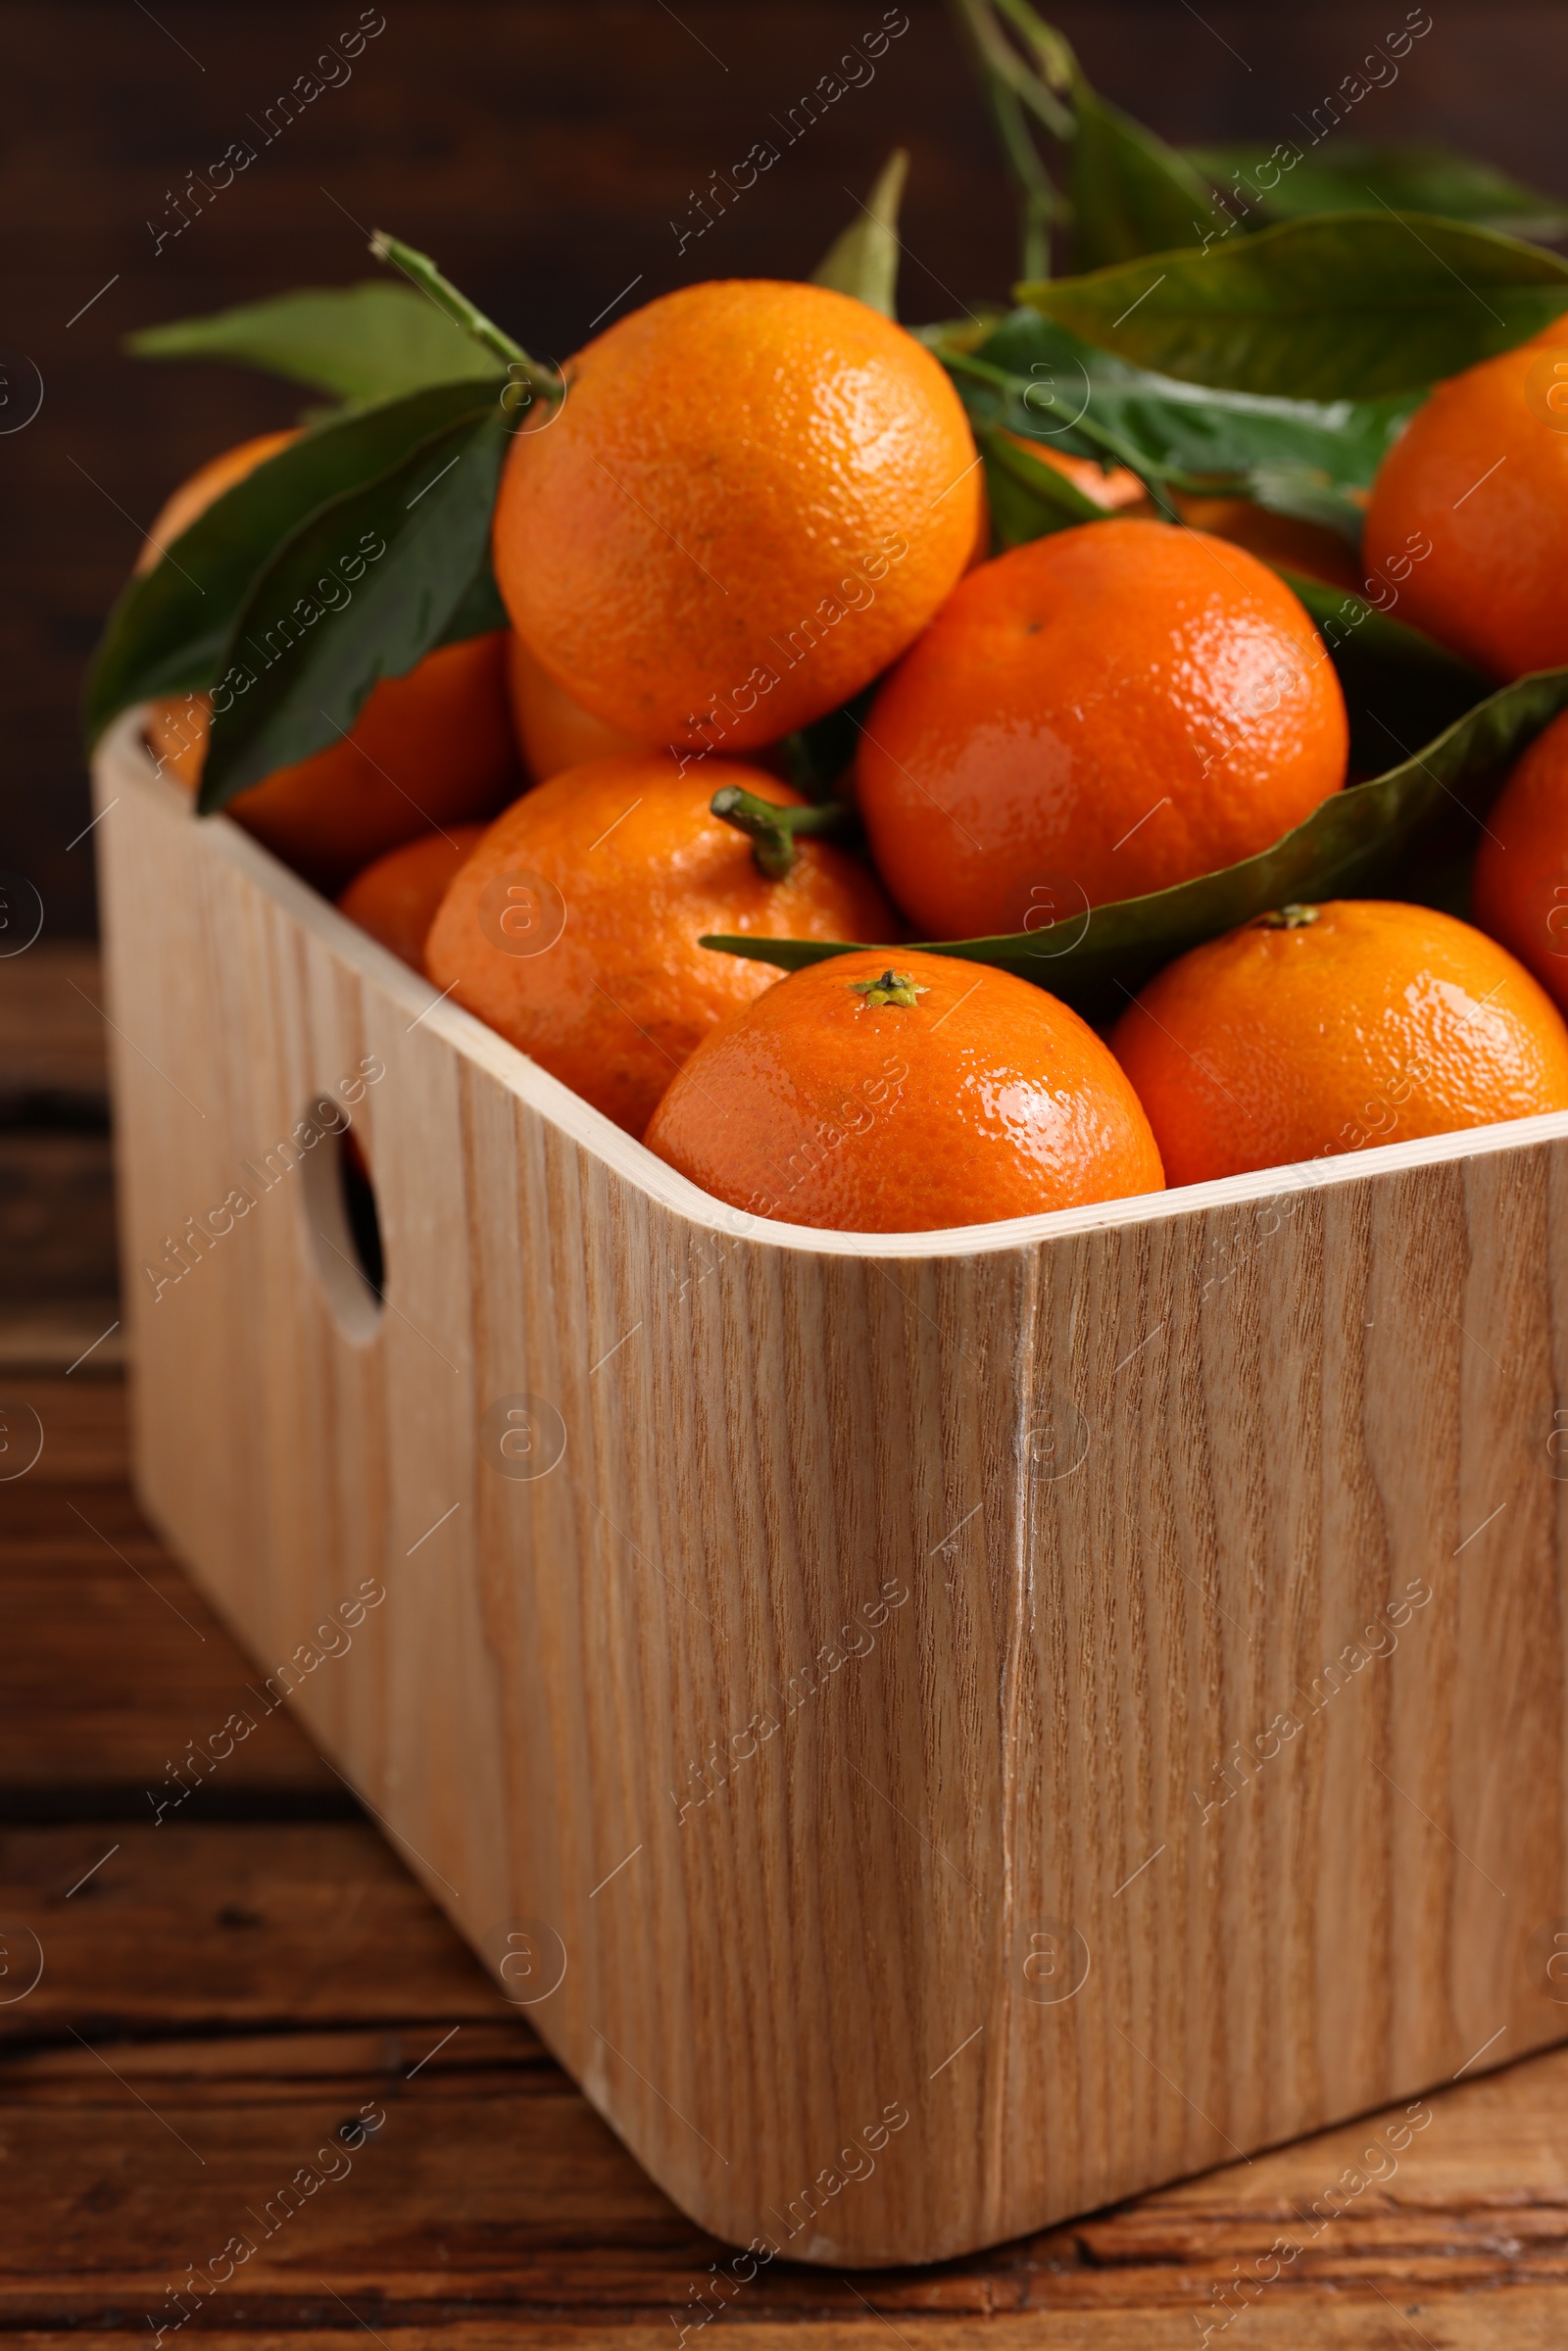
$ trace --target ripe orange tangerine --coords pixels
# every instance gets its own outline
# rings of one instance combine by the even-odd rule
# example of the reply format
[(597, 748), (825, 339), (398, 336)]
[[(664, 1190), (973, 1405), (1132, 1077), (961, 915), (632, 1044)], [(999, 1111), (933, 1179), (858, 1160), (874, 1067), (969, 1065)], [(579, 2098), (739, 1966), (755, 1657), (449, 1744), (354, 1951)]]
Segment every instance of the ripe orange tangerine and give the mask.
[(1082, 495), (1107, 513), (1124, 513), (1132, 510), (1152, 511), (1141, 478), (1127, 467), (1115, 465), (1103, 468), (1097, 461), (1059, 451), (1023, 433), (1004, 432), (1003, 437), (1059, 474)]
[[(403, 677), (383, 679), (373, 688), (348, 736), (234, 796), (225, 811), (323, 894), (334, 895), (368, 861), (432, 828), (486, 818), (514, 794), (520, 780), (506, 693), (506, 632), (499, 631), (435, 649)], [(205, 696), (152, 706), (145, 726), (150, 747), (190, 789), (199, 782), (208, 730)]]
[(1262, 560), (1307, 575), (1355, 594), (1365, 593), (1367, 575), (1348, 541), (1330, 527), (1291, 515), (1277, 514), (1249, 499), (1180, 495), (1174, 500), (1186, 523), (1247, 550)]
[(769, 774), (732, 762), (706, 762), (685, 776), (669, 753), (646, 752), (591, 762), (537, 785), (499, 818), (450, 886), (425, 944), (425, 967), (434, 982), (633, 1135), (641, 1135), (665, 1086), (707, 1032), (772, 983), (772, 968), (698, 945), (704, 933), (826, 938), (892, 936), (894, 919), (871, 874), (850, 856), (812, 839), (800, 842), (798, 863), (784, 881), (765, 880), (744, 836), (710, 813), (709, 797), (727, 781), (782, 806), (801, 806), (801, 797)]
[(434, 916), (453, 878), (480, 841), (486, 828), (477, 824), (459, 824), (446, 831), (431, 832), (389, 852), (359, 873), (337, 899), (339, 910), (411, 966), (422, 972), (424, 943)]
[(1499, 799), (1486, 819), (1472, 878), (1472, 908), (1481, 927), (1514, 953), (1564, 1010), (1568, 1010), (1568, 712), (1550, 722), (1517, 761)]
[(734, 755), (772, 741), (835, 708), (880, 672), (924, 627), (969, 562), (984, 512), (979, 463), (962, 406), (940, 364), (910, 334), (864, 304), (822, 286), (764, 281), (715, 281), (663, 296), (608, 329), (568, 364), (564, 406), (512, 442), (492, 532), (495, 573), (515, 629), (556, 683), (603, 722), (638, 740)]
[(1159, 1189), (1165, 1179), (1149, 1121), (1111, 1053), (1083, 1020), (1059, 1001), (1008, 973), (954, 957), (902, 950), (834, 956), (788, 976), (710, 1035), (671, 1083), (646, 1133), (648, 1148), (716, 1198), (762, 1218), (847, 1231), (915, 1232), (996, 1221)]
[(1149, 983), (1119, 1020), (1109, 1042), (1148, 1111), (1171, 1184), (1183, 1185), (1568, 1107), (1568, 1027), (1531, 974), (1500, 947), (1465, 922), (1426, 907), (1392, 902), (1345, 901), (1280, 909), (1181, 955)]
[[(1365, 584), (1362, 568), (1346, 537), (1328, 526), (1274, 512), (1244, 497), (1173, 493), (1173, 503), (1187, 525), (1245, 548), (1267, 563), (1301, 572), (1352, 592), (1361, 593)], [(1059, 473), (1084, 496), (1107, 513), (1152, 519), (1159, 516), (1140, 477), (1122, 465), (1102, 468), (1097, 461), (1067, 455), (1021, 434), (1007, 433), (1003, 436)]]
[(1372, 489), (1364, 539), (1366, 559), (1373, 567), (1412, 554), (1399, 613), (1501, 681), (1568, 661), (1568, 326), (1560, 321), (1546, 333), (1440, 384), (1383, 461)]
[(507, 638), (508, 684), (516, 738), (529, 780), (541, 782), (567, 768), (646, 747), (595, 717), (559, 686), (514, 631)]
[(1348, 736), (1344, 698), (1323, 645), (1298, 600), (1274, 572), (1247, 551), (1186, 528), (1133, 517), (1070, 528), (1014, 549), (968, 574), (879, 692), (864, 727), (858, 762), (859, 803), (880, 875), (919, 935), (950, 940), (1016, 932), (1081, 907), (1137, 897), (1238, 861), (1279, 840), (1345, 781)]

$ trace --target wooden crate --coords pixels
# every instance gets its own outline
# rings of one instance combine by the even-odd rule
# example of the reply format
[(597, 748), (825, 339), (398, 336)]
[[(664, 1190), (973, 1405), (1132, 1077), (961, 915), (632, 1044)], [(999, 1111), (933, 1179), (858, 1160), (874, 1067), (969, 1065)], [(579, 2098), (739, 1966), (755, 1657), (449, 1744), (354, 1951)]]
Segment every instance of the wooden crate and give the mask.
[[(751, 1221), (713, 1203), (345, 922), (226, 820), (197, 822), (122, 724), (97, 772), (139, 1491), (149, 1512), (257, 1659), (257, 1720), (283, 1696), (616, 2131), (683, 2209), (751, 2251), (718, 2276), (713, 2306), (769, 2256), (874, 2266), (953, 2255), (1520, 2055), (1568, 2032), (1567, 1526), (1568, 1114), (1001, 1226), (903, 1238), (839, 1236)], [(325, 1100), (347, 1105), (373, 1171), (387, 1269), (384, 1307), (356, 1269)], [(195, 1738), (168, 1783), (218, 1773), (250, 1732), (237, 1717)]]

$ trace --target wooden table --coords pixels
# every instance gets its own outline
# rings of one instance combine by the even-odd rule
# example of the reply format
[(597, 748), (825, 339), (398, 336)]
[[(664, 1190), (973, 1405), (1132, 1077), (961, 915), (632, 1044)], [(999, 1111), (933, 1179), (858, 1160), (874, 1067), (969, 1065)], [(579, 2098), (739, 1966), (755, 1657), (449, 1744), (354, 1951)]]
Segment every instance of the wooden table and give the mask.
[[(236, 1751), (222, 1778), (156, 1826), (153, 1812), (188, 1741), (227, 1716), (252, 1670), (139, 1517), (125, 1475), (125, 1396), (111, 1337), (66, 1368), (117, 1310), (103, 1291), (102, 1137), (95, 1133), (91, 961), (69, 951), (0, 975), (0, 1392), (38, 1413), (43, 1454), (0, 1495), (0, 2325), (24, 2341), (151, 2339), (182, 2319), (194, 2332), (309, 2344), (367, 2331), (384, 2345), (616, 2342), (633, 2351), (690, 2343), (704, 2322), (702, 2282), (721, 2253), (650, 2183), (415, 1885), (373, 1825), (283, 1711)], [(1307, 2346), (1560, 2347), (1568, 2343), (1568, 2049), (1436, 2091), (1396, 2167), (1323, 2227), (1304, 2217), (1372, 2141), (1377, 2121), (1332, 2132), (957, 2264), (855, 2277), (775, 2264), (717, 2316), (793, 2346), (1030, 2347), (1030, 2351), (1158, 2351), (1227, 2336), (1243, 2351)], [(255, 2247), (216, 2292), (191, 2290), (235, 2238)]]

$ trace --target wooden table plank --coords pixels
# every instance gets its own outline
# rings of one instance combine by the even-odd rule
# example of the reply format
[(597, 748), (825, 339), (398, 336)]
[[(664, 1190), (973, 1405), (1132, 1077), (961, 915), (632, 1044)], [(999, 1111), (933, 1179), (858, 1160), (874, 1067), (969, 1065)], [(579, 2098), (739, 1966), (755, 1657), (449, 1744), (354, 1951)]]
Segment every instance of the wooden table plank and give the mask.
[(44, 1945), (44, 1979), (24, 2003), (0, 2007), (0, 2048), (79, 2030), (118, 2038), (174, 2032), (281, 2033), (318, 2025), (446, 2022), (506, 2024), (538, 2050), (528, 2028), (369, 1824), (252, 1825), (240, 1836), (231, 1827), (164, 1822), (0, 1830), (0, 1883), (7, 1916), (30, 1924)]
[(103, 1001), (97, 950), (88, 942), (41, 938), (23, 953), (0, 954), (0, 1371), (53, 1364), (63, 1373), (90, 1347), (95, 1371), (113, 1369), (121, 1359), (116, 1246)]
[[(248, 1689), (257, 1672), (143, 1522), (125, 1483), (125, 1397), (119, 1381), (78, 1374), (74, 1378), (8, 1378), (5, 1394), (37, 1418), (43, 1445), (34, 1470), (0, 1487), (0, 1586), (9, 1637), (0, 1645), (0, 1821), (67, 1816), (152, 1822), (162, 1800), (194, 1817), (256, 1813), (261, 1790), (318, 1817), (351, 1817), (359, 1809), (285, 1708), (263, 1716)], [(221, 1771), (181, 1803), (177, 1770), (191, 1739), (217, 1729), (241, 1705), (258, 1721), (255, 1733), (236, 1745)]]
[[(14, 2054), (7, 2071), (4, 2142), (24, 2189), (0, 2251), (0, 2320), (98, 2323), (139, 2296), (149, 2308), (191, 2262), (203, 2271), (234, 2234), (253, 2247), (229, 2294), (256, 2326), (309, 2325), (320, 2285), (353, 2299), (374, 2325), (431, 2321), (452, 2302), (531, 2317), (573, 2310), (602, 2320), (700, 2313), (692, 2284), (721, 2253), (669, 2207), (526, 2032), (508, 2023), (410, 2026), (202, 2040), (67, 2041)], [(1136, 2208), (1121, 2245), (1116, 2218), (1044, 2233), (980, 2259), (849, 2279), (780, 2262), (733, 2291), (736, 2319), (852, 2317), (867, 2303), (894, 2318), (1179, 2310), (1224, 2316), (1350, 2292), (1449, 2302), (1466, 2291), (1568, 2285), (1568, 2216), (1559, 2177), (1539, 2189), (1518, 2178), (1512, 2121), (1518, 2107), (1561, 2131), (1568, 2059), (1560, 2055), (1452, 2093), (1389, 2185), (1312, 2230), (1308, 2205), (1359, 2155), (1366, 2126), (1255, 2160), (1200, 2189), (1207, 2225), (1152, 2238)], [(1285, 2239), (1305, 2247), (1296, 2262), (1232, 2305), (1223, 2295)]]
[[(1551, 2291), (1511, 2295), (1504, 2307), (1483, 2296), (1436, 2314), (1430, 2300), (1345, 2296), (1304, 2316), (1298, 2309), (1261, 2307), (1250, 2315), (1244, 2351), (1420, 2351), (1423, 2341), (1438, 2351), (1563, 2351), (1560, 2301)], [(914, 2333), (900, 2323), (899, 2336), (925, 2351), (1190, 2351), (1200, 2340), (1191, 2313), (1174, 2311), (1053, 2316), (922, 2323)], [(396, 2351), (517, 2351), (517, 2322), (460, 2316), (397, 2327)], [(358, 2317), (358, 2305), (333, 2310), (339, 2326), (238, 2333), (223, 2327), (201, 2331), (204, 2351), (343, 2351)], [(858, 2322), (817, 2321), (809, 2331), (810, 2351), (889, 2351), (889, 2327), (863, 2315)], [(528, 2322), (528, 2351), (599, 2351), (607, 2337), (602, 2327), (548, 2319)], [(123, 2351), (126, 2336), (91, 2329), (60, 2336), (26, 2330), (12, 2338), (20, 2351)], [(615, 2329), (615, 2351), (670, 2351), (675, 2339), (666, 2326), (646, 2323)], [(763, 2323), (748, 2328), (747, 2351), (803, 2351), (800, 2327)]]
[[(280, 1712), (245, 1748), (247, 1820), (219, 1820), (193, 1804), (155, 1827), (138, 1788), (251, 1671), (138, 1517), (123, 1479), (123, 1396), (117, 1381), (76, 1377), (26, 1386), (47, 1437), (36, 1470), (0, 1490), (0, 1918), (20, 1965), (31, 1930), (46, 1963), (33, 1992), (0, 2004), (0, 2331), (19, 2342), (120, 2343), (157, 2331), (178, 2287), (243, 2233), (255, 2247), (232, 2278), (191, 2308), (204, 2340), (338, 2344), (365, 2326), (400, 2350), (466, 2345), (678, 2345), (710, 2320), (811, 2351), (869, 2351), (892, 2331), (920, 2351), (1188, 2344), (1246, 2325), (1243, 2346), (1560, 2344), (1568, 2337), (1568, 2050), (1436, 2093), (1396, 2157), (1398, 2118), (1374, 2118), (961, 2263), (849, 2278), (777, 2261), (737, 2286), (725, 2253), (672, 2208), (602, 2124)], [(1311, 2209), (1355, 2165), (1384, 2172), (1326, 2221)], [(285, 2218), (279, 2192), (306, 2168), (319, 2181)], [(50, 1825), (48, 1804), (69, 1797), (75, 1816)]]
[(41, 937), (23, 952), (0, 955), (0, 1116), (26, 1099), (38, 1105), (101, 1108), (107, 1092), (107, 1059), (98, 949), (91, 941)]

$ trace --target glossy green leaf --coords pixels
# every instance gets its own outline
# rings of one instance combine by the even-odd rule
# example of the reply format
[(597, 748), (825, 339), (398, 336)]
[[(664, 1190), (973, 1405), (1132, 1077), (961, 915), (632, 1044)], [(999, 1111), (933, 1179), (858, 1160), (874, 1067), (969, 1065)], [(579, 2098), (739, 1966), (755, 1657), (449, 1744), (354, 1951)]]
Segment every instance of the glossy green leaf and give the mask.
[(944, 330), (925, 338), (951, 372), (977, 432), (998, 426), (1068, 455), (1093, 456), (1124, 463), (1149, 482), (1250, 496), (1276, 510), (1331, 522), (1348, 537), (1358, 538), (1359, 512), (1343, 493), (1366, 486), (1421, 394), (1368, 401), (1307, 402), (1201, 387), (1129, 365), (1028, 308), (1021, 308), (981, 335)]
[(1095, 92), (1079, 72), (1072, 86), (1077, 132), (1073, 140), (1070, 182), (1074, 265), (1081, 272), (1189, 244), (1219, 223), (1207, 181), (1179, 152)]
[(1103, 520), (1106, 513), (1060, 473), (998, 430), (981, 428), (976, 435), (981, 452), (994, 535), (1003, 549), (1010, 549), (1055, 531), (1079, 524)]
[(1555, 239), (1568, 231), (1568, 204), (1518, 182), (1490, 166), (1436, 146), (1377, 146), (1337, 136), (1318, 153), (1316, 139), (1187, 149), (1185, 159), (1214, 186), (1274, 220), (1365, 209), (1378, 201), (1396, 211), (1423, 213), (1533, 239)]
[(495, 412), (494, 393), (477, 380), (432, 386), (319, 426), (289, 445), (217, 499), (167, 550), (154, 569), (128, 583), (110, 617), (89, 680), (86, 714), (91, 741), (120, 710), (153, 696), (210, 687), (219, 673), (224, 641), (251, 583), (279, 544), (328, 502), (376, 476), (458, 420)]
[(1291, 220), (1199, 250), (1171, 251), (1080, 276), (1021, 286), (1018, 297), (1084, 338), (1141, 367), (1191, 382), (1296, 400), (1373, 400), (1430, 383), (1516, 345), (1568, 310), (1568, 262), (1517, 239), (1435, 218), (1377, 210)]
[(356, 403), (386, 400), (439, 382), (501, 375), (505, 364), (424, 294), (409, 284), (368, 280), (339, 288), (305, 289), (208, 316), (145, 328), (124, 338), (124, 348), (141, 359), (229, 361), (263, 369)]
[(1336, 533), (1351, 552), (1359, 556), (1365, 512), (1344, 484), (1328, 478), (1316, 469), (1287, 465), (1264, 465), (1253, 467), (1245, 480), (1245, 493), (1253, 503), (1270, 512), (1299, 519)]
[[(1054, 924), (1004, 937), (927, 943), (923, 950), (1007, 969), (1097, 1014), (1122, 1003), (1153, 969), (1186, 950), (1279, 906), (1399, 888), (1425, 831), (1455, 809), (1474, 820), (1485, 813), (1509, 762), (1568, 705), (1568, 668), (1531, 675), (1495, 692), (1420, 750), (1372, 781), (1334, 793), (1300, 824), (1267, 851), (1223, 870), (1143, 898), (1076, 912)], [(791, 970), (853, 950), (849, 944), (710, 935), (701, 944)]]
[(813, 273), (811, 282), (851, 295), (888, 318), (896, 318), (896, 294), (900, 256), (898, 218), (909, 161), (906, 149), (894, 150), (856, 220), (841, 233)]
[(279, 546), (255, 578), (229, 631), (213, 693), (214, 712), (199, 805), (204, 814), (221, 807), (236, 792), (348, 733), (369, 691), (380, 678), (404, 673), (440, 640), (479, 570), (486, 547), (507, 434), (505, 420), (493, 400), (407, 454), (374, 480), (340, 494), (315, 513)]

